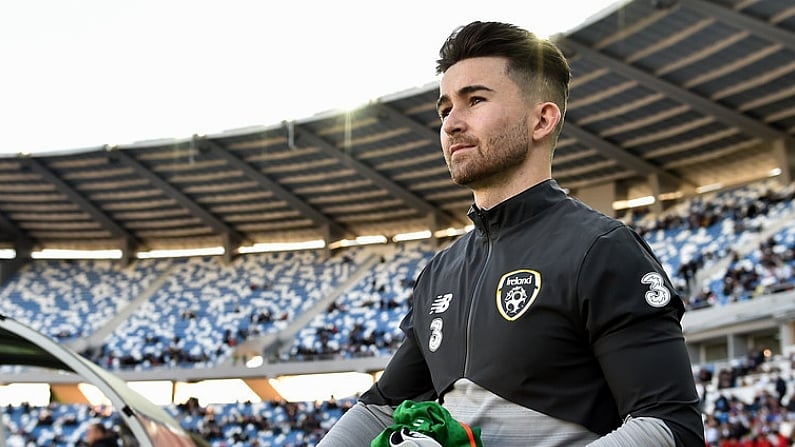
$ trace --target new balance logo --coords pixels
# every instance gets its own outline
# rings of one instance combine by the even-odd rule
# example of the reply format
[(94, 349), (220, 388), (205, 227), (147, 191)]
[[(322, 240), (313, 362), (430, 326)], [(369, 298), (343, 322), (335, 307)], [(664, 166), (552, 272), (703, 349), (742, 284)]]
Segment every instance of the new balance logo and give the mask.
[(453, 296), (452, 292), (447, 294), (439, 295), (435, 298), (431, 306), (430, 314), (439, 314), (444, 312), (448, 309)]

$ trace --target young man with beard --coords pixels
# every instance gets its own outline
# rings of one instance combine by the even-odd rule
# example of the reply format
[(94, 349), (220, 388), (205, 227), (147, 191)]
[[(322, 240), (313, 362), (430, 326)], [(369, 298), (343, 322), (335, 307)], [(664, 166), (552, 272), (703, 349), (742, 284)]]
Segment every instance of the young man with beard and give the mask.
[(552, 155), (563, 124), (571, 74), (563, 54), (551, 43), (511, 24), (474, 22), (452, 33), (441, 49), (436, 71), (442, 75), (438, 105), (442, 149), (453, 181), (472, 190), (475, 201), (468, 213), (476, 228), (436, 255), (415, 282), (413, 308), (400, 325), (407, 337), (376, 384), (336, 424), (319, 445), (323, 447), (364, 447), (389, 424), (394, 408), (405, 400), (438, 400), (456, 420), (480, 429), (484, 446), (517, 447), (592, 446), (685, 447), (704, 446), (702, 421), (692, 372), (680, 323), (685, 308), (662, 267), (645, 242), (632, 229), (568, 196), (551, 175)]

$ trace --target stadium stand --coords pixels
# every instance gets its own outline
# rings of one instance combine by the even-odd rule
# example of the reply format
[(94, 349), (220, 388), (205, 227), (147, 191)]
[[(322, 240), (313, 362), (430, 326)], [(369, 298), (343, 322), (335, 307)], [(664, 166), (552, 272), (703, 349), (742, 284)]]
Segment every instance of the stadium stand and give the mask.
[(388, 255), (382, 254), (380, 262), (363, 278), (329, 306), (326, 312), (318, 315), (297, 335), (286, 359), (305, 360), (339, 356), (348, 357), (389, 355), (403, 338), (397, 324), (408, 309), (413, 282), (425, 264), (436, 251), (432, 244), (425, 242), (401, 243)]
[(285, 329), (290, 322), (328, 294), (357, 268), (357, 257), (350, 252), (345, 256), (326, 258), (317, 251), (306, 251), (247, 255), (239, 257), (231, 265), (221, 265), (218, 258), (211, 257), (182, 259), (174, 265), (163, 285), (106, 339), (96, 360), (110, 369), (131, 368), (147, 368), (159, 366), (194, 366), (209, 367), (229, 358), (237, 345), (251, 337), (272, 334)]
[(795, 228), (789, 226), (780, 229), (767, 239), (759, 243), (759, 247), (744, 257), (740, 257), (735, 253), (731, 264), (722, 278), (717, 278), (710, 284), (710, 288), (719, 298), (721, 302), (742, 300), (757, 296), (767, 295), (789, 290), (795, 289), (795, 257), (792, 253), (795, 249)]
[(3, 416), (9, 435), (7, 445), (12, 446), (16, 445), (25, 446), (32, 445), (39, 446), (68, 447), (80, 445), (84, 434), (89, 424), (96, 422), (100, 422), (109, 427), (117, 425), (114, 409), (101, 406), (96, 407), (80, 404), (52, 404), (46, 407), (37, 407), (24, 404), (19, 406), (9, 406), (3, 409)]
[[(633, 224), (661, 259), (665, 268), (680, 287), (689, 309), (696, 309), (747, 299), (751, 297), (790, 290), (795, 282), (791, 266), (792, 260), (791, 222), (795, 219), (792, 184), (785, 187), (773, 181), (763, 181), (685, 200), (674, 209), (659, 217), (646, 214), (651, 223), (637, 222)], [(398, 272), (406, 269), (401, 255), (386, 263), (330, 306), (326, 314), (316, 316), (312, 323), (300, 332), (289, 355), (289, 359), (315, 359), (339, 356), (388, 355), (402, 336), (397, 327), (406, 309), (401, 299), (393, 309), (388, 307), (395, 290), (407, 297), (410, 291), (406, 284), (406, 276)], [(780, 262), (777, 281), (758, 291), (757, 283), (735, 296), (719, 287), (724, 277), (731, 276), (733, 268), (726, 261), (740, 253), (747, 253), (749, 263), (761, 271), (769, 271), (759, 264), (760, 257), (747, 247), (767, 243), (769, 237), (778, 242), (769, 248)], [(397, 272), (385, 276), (391, 280), (377, 279), (384, 271)]]
[[(272, 401), (254, 403), (216, 404), (201, 406), (194, 397), (181, 404), (166, 406), (165, 410), (175, 418), (186, 431), (196, 434), (207, 441), (211, 447), (252, 446), (292, 447), (314, 445), (320, 438), (355, 401), (351, 399), (332, 399), (321, 402), (294, 402)], [(11, 447), (32, 445), (54, 447), (72, 447), (80, 445), (89, 424), (99, 421), (122, 437), (126, 431), (120, 424), (116, 410), (110, 407), (75, 404), (53, 404), (46, 407), (37, 407), (24, 404), (19, 406), (8, 406), (3, 409), (2, 416), (10, 435), (7, 444)]]
[[(763, 242), (774, 231), (787, 231), (787, 226), (795, 217), (795, 208), (793, 204), (793, 184), (782, 186), (773, 179), (711, 194), (695, 197), (682, 203), (662, 216), (645, 215), (643, 219), (631, 223), (647, 241), (671, 277), (689, 298), (690, 307), (701, 307), (714, 295), (713, 301), (724, 302), (740, 298), (731, 296), (711, 278), (704, 278), (702, 273), (714, 267), (713, 277), (717, 275), (722, 279), (729, 267), (726, 261), (740, 254), (747, 255), (753, 246)], [(742, 297), (747, 298), (748, 293), (744, 293)]]
[(227, 440), (233, 444), (287, 446), (314, 445), (322, 436), (355, 401), (351, 399), (331, 400), (320, 402), (291, 402), (273, 401), (256, 403), (246, 402), (234, 404), (199, 406), (195, 400), (189, 399), (185, 404), (169, 407), (169, 410), (185, 429), (199, 434), (214, 446), (224, 445)]
[(65, 341), (91, 335), (128, 305), (165, 271), (169, 264), (170, 260), (143, 260), (127, 267), (111, 260), (49, 261), (41, 260), (27, 265), (11, 279), (0, 285), (0, 313), (11, 316), (52, 337)]
[[(701, 397), (707, 446), (781, 447), (790, 446), (795, 440), (793, 420), (795, 416), (795, 379), (793, 375), (795, 355), (771, 355), (763, 349), (722, 364), (707, 365), (694, 368), (694, 374)], [(353, 403), (353, 399), (330, 400), (319, 402), (270, 402), (201, 405), (193, 398), (181, 404), (167, 406), (166, 410), (187, 430), (199, 435), (213, 447), (246, 446), (298, 447), (314, 445), (320, 438)], [(11, 446), (32, 444), (39, 446), (64, 447), (76, 445), (90, 422), (99, 420), (120, 432), (112, 409), (91, 407), (84, 405), (53, 405), (44, 408), (25, 405), (5, 407), (2, 416), (10, 434)]]
[[(98, 313), (110, 315), (124, 305), (136, 307), (106, 340), (105, 352), (126, 352), (121, 355), (97, 357), (98, 364), (110, 368), (131, 367), (140, 370), (162, 367), (214, 367), (248, 337), (278, 333), (303, 314), (315, 313), (308, 323), (296, 332), (293, 344), (278, 361), (310, 361), (328, 357), (342, 360), (359, 356), (388, 356), (401, 336), (397, 326), (408, 307), (412, 282), (423, 266), (438, 248), (433, 242), (421, 241), (376, 248), (341, 251), (329, 259), (315, 251), (245, 255), (228, 264), (218, 257), (144, 261), (119, 269), (107, 261), (33, 262), (5, 284), (1, 293), (22, 295), (23, 289), (36, 290), (37, 284), (50, 284), (53, 277), (83, 285), (81, 299), (96, 303), (106, 303), (90, 294), (112, 290), (128, 290), (122, 303), (108, 309), (81, 312), (87, 322)], [(759, 273), (741, 299), (713, 299), (710, 307), (730, 307), (759, 295), (761, 304), (768, 295), (791, 290), (793, 240), (791, 187), (776, 187), (777, 194), (770, 194), (770, 182), (762, 182), (683, 202), (667, 216), (644, 216), (657, 227), (643, 227), (643, 223), (633, 223), (657, 251), (667, 247), (666, 268), (686, 264), (689, 253), (715, 253), (715, 259), (701, 265), (694, 274), (709, 270), (730, 254), (734, 256), (721, 275), (730, 276), (741, 266)], [(341, 412), (327, 410), (328, 403), (267, 402), (209, 405), (199, 413), (185, 413), (185, 404), (167, 408), (188, 429), (208, 440), (211, 445), (313, 445)], [(699, 364), (695, 374), (711, 377), (701, 385), (704, 390), (705, 420), (720, 427), (729, 423), (724, 411), (713, 403), (723, 396), (746, 412), (747, 428), (722, 429), (723, 440), (791, 433), (787, 423), (761, 422), (759, 412), (770, 412), (767, 395), (758, 395), (757, 390), (769, 392), (775, 377), (783, 377), (791, 391), (793, 387), (792, 368), (779, 361), (774, 369), (764, 356), (752, 358), (748, 357)], [(40, 445), (72, 445), (95, 414), (83, 407), (54, 405), (50, 408), (6, 408), (6, 424), (17, 439), (36, 438)], [(156, 340), (172, 340), (175, 336), (188, 341), (179, 348), (212, 354), (197, 362), (162, 358), (169, 346)], [(317, 312), (318, 304), (355, 272), (358, 279), (345, 284), (334, 300)], [(54, 418), (50, 426), (33, 422), (52, 411)], [(691, 312), (711, 311), (690, 301)], [(285, 419), (285, 412), (301, 410), (294, 419)], [(790, 400), (786, 397), (775, 411), (782, 412)], [(763, 276), (775, 266), (781, 276)], [(74, 326), (84, 328), (83, 336), (90, 336), (81, 320)], [(773, 348), (780, 358), (786, 345)], [(127, 364), (121, 360), (124, 354), (134, 358)], [(17, 312), (34, 323), (30, 313)], [(379, 258), (369, 264), (362, 261), (368, 258)], [(137, 304), (138, 295), (149, 297)], [(146, 294), (146, 285), (156, 286)], [(704, 232), (703, 242), (696, 234)], [(727, 374), (733, 380), (724, 384)]]
[[(142, 260), (122, 269), (111, 261), (35, 261), (0, 288), (4, 312), (28, 324), (45, 328), (50, 336), (62, 338), (92, 337), (98, 349), (89, 351), (99, 364), (112, 369), (188, 366), (211, 366), (230, 359), (237, 345), (250, 338), (277, 333), (324, 298), (355, 271), (366, 251), (346, 250), (345, 254), (326, 259), (319, 251), (243, 255), (227, 266), (217, 257), (164, 260)], [(792, 226), (785, 225), (793, 219), (792, 184), (785, 187), (766, 181), (684, 201), (665, 216), (648, 215), (633, 224), (646, 239), (683, 290), (691, 309), (746, 299), (756, 294), (790, 290), (792, 283)], [(281, 360), (340, 356), (388, 355), (402, 336), (397, 326), (406, 309), (412, 280), (435, 250), (431, 243), (402, 243), (390, 253), (369, 253), (383, 259), (295, 335), (291, 349)], [(96, 335), (104, 323), (121, 314), (108, 337), (99, 342)], [(739, 283), (737, 279), (742, 271), (750, 272)], [(728, 280), (741, 285), (729, 290)], [(763, 276), (772, 272), (779, 276), (775, 279)], [(776, 269), (760, 264), (774, 262)], [(703, 271), (712, 271), (711, 276), (704, 278)]]

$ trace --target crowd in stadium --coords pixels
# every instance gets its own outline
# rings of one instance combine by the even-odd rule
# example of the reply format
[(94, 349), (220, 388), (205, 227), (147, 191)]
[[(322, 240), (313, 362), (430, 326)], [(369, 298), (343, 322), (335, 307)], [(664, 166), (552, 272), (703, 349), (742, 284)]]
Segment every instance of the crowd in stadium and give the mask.
[[(680, 292), (688, 309), (698, 309), (740, 301), (767, 294), (782, 292), (795, 288), (795, 233), (786, 226), (782, 231), (759, 242), (757, 249), (748, 256), (741, 256), (731, 244), (714, 245), (687, 258), (682, 250), (671, 263), (680, 265), (671, 275), (681, 287)], [(795, 210), (792, 206), (795, 190), (791, 185), (786, 188), (776, 188), (766, 185), (760, 188), (743, 189), (705, 199), (698, 198), (690, 201), (678, 211), (649, 219), (642, 219), (650, 216), (647, 211), (638, 212), (630, 223), (640, 235), (649, 236), (656, 232), (664, 232), (666, 239), (677, 239), (682, 231), (695, 231), (713, 228), (730, 228), (733, 234), (753, 237), (766, 227), (777, 216), (770, 216), (776, 210)], [(380, 296), (370, 300), (334, 302), (327, 310), (322, 323), (312, 326), (311, 341), (298, 340), (288, 359), (304, 360), (340, 356), (349, 357), (388, 354), (396, 348), (401, 337), (399, 331), (362, 327), (364, 319), (354, 322), (352, 331), (346, 331), (347, 339), (338, 336), (346, 325), (333, 323), (352, 310), (372, 307), (397, 309), (392, 328), (407, 308), (411, 282), (405, 281), (399, 284), (387, 284), (388, 292), (381, 286), (380, 295), (404, 297), (381, 302)], [(703, 284), (696, 283), (697, 274), (705, 267), (728, 257), (732, 262), (718, 280)]]
[[(795, 445), (795, 378), (792, 373), (795, 365), (795, 356), (769, 358), (759, 349), (742, 358), (736, 359), (729, 365), (715, 370), (708, 365), (695, 369), (696, 382), (702, 396), (702, 406), (707, 447), (782, 447)], [(198, 435), (214, 447), (257, 446), (306, 447), (314, 445), (330, 427), (354, 402), (354, 398), (316, 402), (289, 402), (279, 401), (251, 403), (201, 405), (194, 397), (181, 404), (168, 406), (167, 410), (189, 431)], [(67, 447), (78, 444), (90, 424), (99, 421), (119, 433), (124, 432), (115, 413), (106, 407), (68, 406), (69, 411), (60, 411), (57, 403), (49, 407), (9, 406), (4, 409), (4, 416), (10, 424), (8, 447), (25, 446)]]
[(791, 446), (795, 441), (795, 393), (793, 389), (795, 385), (792, 374), (795, 356), (774, 361), (767, 359), (762, 348), (751, 352), (746, 358), (735, 359), (731, 366), (714, 371), (704, 367), (700, 368), (696, 375), (696, 383), (703, 395), (702, 408), (705, 424), (705, 437), (709, 447), (778, 447)]
[[(742, 238), (736, 237), (733, 243), (707, 245), (705, 249), (678, 258), (678, 267), (670, 273), (680, 287), (688, 308), (697, 309), (730, 302), (735, 302), (757, 296), (789, 290), (795, 287), (795, 242), (790, 228), (786, 226), (783, 230), (759, 242), (756, 250), (749, 255), (739, 255), (736, 245)], [(680, 213), (665, 213), (659, 216), (652, 216), (646, 211), (636, 212), (630, 224), (645, 238), (651, 238), (655, 232), (664, 232), (666, 240), (675, 241), (684, 230), (692, 232), (714, 228), (730, 232), (734, 235), (757, 234), (781, 216), (768, 216), (776, 210), (786, 209), (791, 211), (795, 190), (792, 185), (784, 188), (763, 185), (755, 195), (751, 189), (700, 199), (690, 200)], [(721, 259), (731, 259), (731, 263), (718, 280), (705, 284), (697, 282), (698, 274), (706, 267)]]
[[(795, 445), (795, 357), (773, 356), (761, 349), (725, 365), (699, 365), (694, 373), (700, 393), (708, 447), (745, 447), (788, 446)], [(400, 341), (397, 323), (410, 305), (412, 280), (435, 250), (431, 245), (417, 244), (378, 261), (368, 275), (322, 311), (296, 337), (294, 348), (279, 361), (311, 360), (326, 355), (341, 357), (390, 354)], [(195, 398), (167, 409), (187, 429), (214, 446), (313, 446), (356, 398), (318, 402), (267, 402), (199, 405)], [(733, 246), (712, 245), (699, 256), (668, 263), (679, 266), (673, 275), (693, 287), (690, 293), (683, 287), (683, 295), (691, 309), (732, 304), (736, 301), (792, 289), (795, 284), (793, 232), (786, 228), (758, 240), (752, 252), (742, 254)], [(683, 211), (651, 219), (648, 214), (631, 222), (648, 239), (661, 232), (675, 238), (678, 231), (706, 229), (712, 227), (731, 228), (734, 233), (757, 235), (774, 220), (759, 220), (777, 211), (776, 217), (789, 215), (776, 209), (783, 206), (792, 212), (793, 192), (792, 186), (773, 192), (767, 186), (749, 198), (748, 190), (689, 202)], [(79, 446), (90, 423), (98, 421), (122, 434), (116, 413), (87, 406), (52, 404), (48, 407), (8, 406), (3, 411), (10, 446)], [(242, 324), (218, 329), (216, 350), (210, 354), (216, 360), (233, 351), (232, 347), (281, 318), (285, 308), (257, 308), (258, 298), (284, 291), (275, 279), (266, 287), (254, 286), (264, 280), (232, 276), (231, 282), (240, 284), (243, 306), (229, 308)], [(102, 350), (94, 357), (103, 368), (123, 367), (214, 366), (208, 357), (193, 358), (178, 336), (164, 339), (163, 335), (149, 335), (141, 340), (160, 349), (128, 361)], [(709, 277), (703, 285), (693, 282), (700, 272), (728, 255), (732, 260), (717, 280)], [(179, 318), (190, 321), (198, 318), (183, 306)], [(328, 286), (311, 285), (306, 288), (317, 295)], [(7, 293), (15, 287), (13, 278), (0, 293)], [(20, 275), (41, 273), (33, 267)], [(311, 262), (324, 263), (310, 255)], [(213, 261), (201, 261), (205, 267)], [(289, 266), (289, 260), (279, 259)]]
[[(328, 261), (317, 255), (307, 254), (302, 256), (266, 258), (249, 255), (232, 267), (220, 266), (216, 259), (186, 260), (171, 264), (174, 269), (166, 284), (104, 343), (84, 353), (106, 369), (145, 369), (163, 367), (208, 367), (233, 358), (236, 346), (250, 338), (279, 331), (295, 318), (297, 309), (306, 309), (350, 273), (356, 264), (355, 257), (339, 255)], [(669, 271), (691, 310), (749, 299), (754, 296), (789, 290), (795, 286), (793, 253), (795, 234), (788, 228), (756, 242), (756, 251), (740, 255), (735, 246), (759, 235), (761, 231), (792, 208), (794, 187), (780, 188), (764, 183), (706, 197), (696, 197), (658, 216), (636, 211), (628, 222), (649, 241)], [(396, 325), (408, 307), (414, 277), (435, 251), (430, 244), (407, 246), (375, 266), (372, 272), (330, 305), (297, 334), (292, 350), (273, 360), (303, 360), (321, 358), (389, 355), (403, 337)], [(0, 291), (6, 304), (0, 303), (0, 310), (55, 337), (62, 332), (76, 333), (82, 326), (95, 330), (158, 275), (169, 270), (168, 260), (153, 264), (140, 261), (127, 273), (96, 261), (86, 265), (93, 275), (80, 271), (80, 263), (34, 262), (23, 275), (6, 283)], [(699, 275), (721, 259), (732, 259), (730, 266), (713, 277), (697, 279)], [(65, 296), (62, 290), (47, 291), (46, 283), (75, 288)], [(87, 308), (81, 297), (92, 296), (92, 308)], [(284, 280), (303, 270), (310, 273), (292, 280)], [(691, 242), (703, 236), (698, 232), (706, 232), (701, 245)], [(112, 287), (103, 282), (103, 275), (111, 281)]]

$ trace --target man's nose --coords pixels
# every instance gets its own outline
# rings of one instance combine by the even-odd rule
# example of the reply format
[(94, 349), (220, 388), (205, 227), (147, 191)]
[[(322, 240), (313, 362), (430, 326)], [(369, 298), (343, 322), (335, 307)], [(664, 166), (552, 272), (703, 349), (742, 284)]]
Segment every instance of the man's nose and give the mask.
[(445, 118), (443, 122), (442, 129), (446, 134), (451, 135), (456, 134), (462, 132), (465, 128), (466, 124), (462, 117), (460, 113), (453, 109), (449, 113)]

